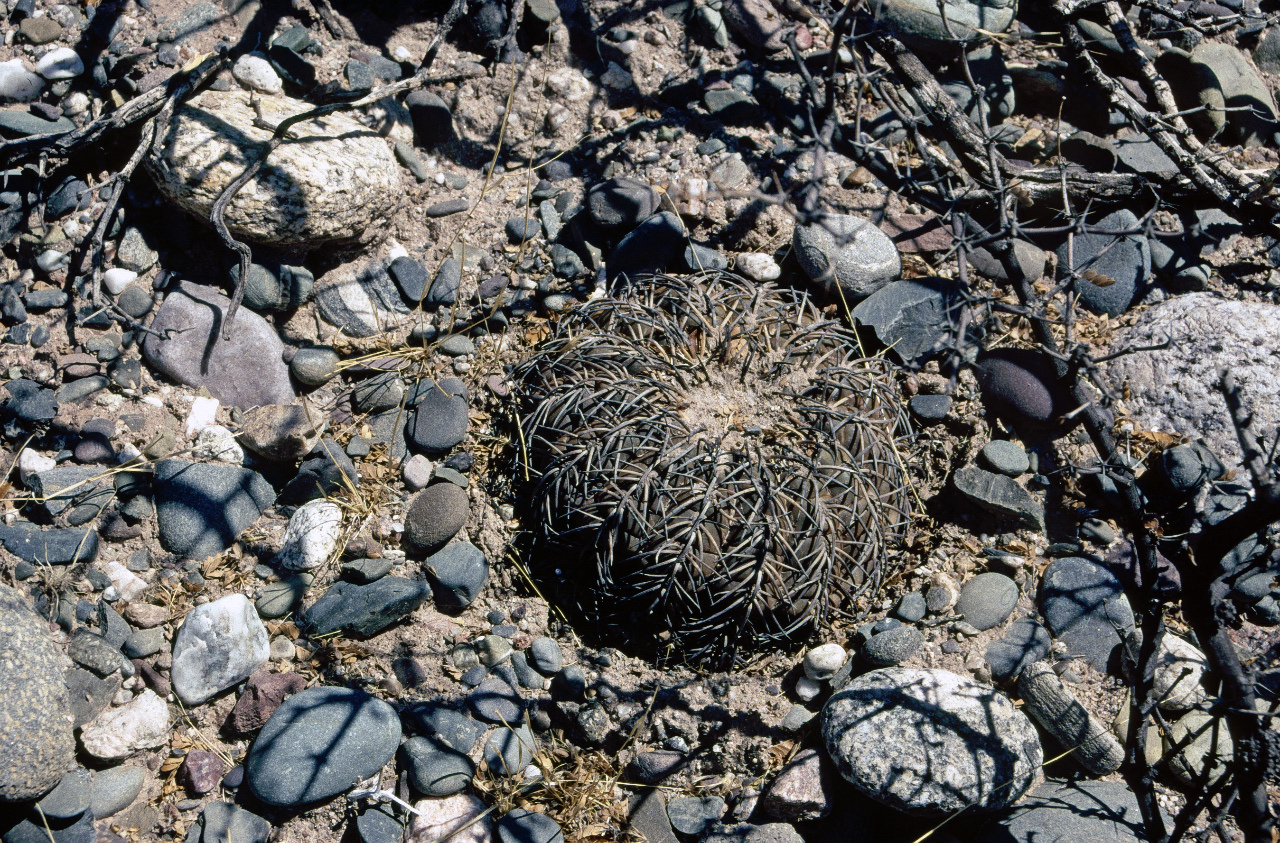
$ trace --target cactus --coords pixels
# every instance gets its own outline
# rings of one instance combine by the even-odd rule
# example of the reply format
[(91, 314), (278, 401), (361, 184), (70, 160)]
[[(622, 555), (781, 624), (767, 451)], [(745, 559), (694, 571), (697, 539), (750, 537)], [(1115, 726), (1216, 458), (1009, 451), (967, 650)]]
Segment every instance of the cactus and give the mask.
[(798, 642), (826, 621), (860, 619), (892, 567), (889, 553), (909, 513), (909, 488), (896, 442), (910, 435), (886, 362), (861, 356), (855, 335), (828, 317), (802, 292), (749, 282), (724, 271), (678, 278), (660, 275), (619, 289), (615, 296), (592, 301), (561, 318), (552, 335), (515, 370), (521, 465), (514, 466), (534, 543), (530, 557), (532, 571), (606, 638), (657, 659), (724, 668), (763, 648)]

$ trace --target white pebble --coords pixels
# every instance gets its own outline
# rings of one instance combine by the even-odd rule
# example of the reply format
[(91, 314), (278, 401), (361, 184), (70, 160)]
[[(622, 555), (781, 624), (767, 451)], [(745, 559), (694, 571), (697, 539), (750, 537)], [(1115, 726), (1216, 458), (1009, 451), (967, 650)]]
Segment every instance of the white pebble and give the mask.
[(56, 461), (33, 450), (25, 449), (19, 455), (18, 464), (19, 476), (25, 486), (30, 476), (56, 467)]
[(245, 87), (258, 92), (268, 94), (280, 94), (283, 90), (282, 80), (270, 63), (263, 57), (251, 54), (240, 56), (234, 64), (232, 70), (233, 77)]
[(75, 50), (69, 47), (60, 47), (52, 50), (39, 59), (36, 64), (36, 72), (45, 78), (51, 80), (69, 79), (81, 75), (85, 70), (83, 62)]
[(198, 396), (194, 399), (186, 421), (186, 435), (191, 438), (204, 429), (215, 423), (216, 415), (220, 403), (217, 399)]
[(807, 677), (801, 677), (797, 680), (796, 687), (796, 694), (802, 701), (807, 702), (817, 697), (821, 691), (821, 687), (815, 682)]
[(137, 272), (121, 267), (106, 270), (103, 276), (103, 284), (112, 295), (118, 295), (131, 283), (138, 278)]
[(400, 257), (410, 257), (407, 249), (394, 240), (389, 240), (390, 245), (387, 252), (386, 259), (388, 263), (392, 262)]
[(121, 598), (127, 602), (139, 597), (148, 589), (148, 584), (117, 561), (111, 561), (104, 564), (102, 568)]
[(276, 558), (277, 562), (287, 568), (298, 570), (309, 570), (324, 564), (336, 550), (341, 536), (342, 526), (342, 513), (339, 506), (326, 500), (315, 500), (303, 505), (295, 511), (288, 524), (281, 550)]
[(77, 91), (69, 95), (61, 104), (65, 116), (74, 117), (87, 112), (90, 106), (90, 101), (88, 95), (83, 92)]
[(806, 653), (803, 664), (806, 677), (816, 682), (824, 681), (831, 678), (844, 665), (847, 658), (847, 651), (837, 643), (827, 643), (811, 649)]
[(49, 249), (42, 253), (37, 259), (37, 265), (44, 273), (50, 273), (66, 267), (70, 262), (70, 255), (53, 249)]
[(407, 488), (411, 491), (417, 491), (425, 487), (430, 480), (434, 469), (434, 464), (422, 454), (416, 454), (406, 461), (402, 469), (402, 475)]
[(235, 434), (222, 425), (211, 424), (199, 430), (191, 454), (197, 458), (217, 461), (237, 465), (243, 465), (246, 453), (236, 440)]
[(21, 59), (17, 58), (0, 63), (0, 101), (10, 101), (25, 102), (34, 99), (40, 92), (43, 87), (44, 81), (37, 75), (27, 70)]
[(781, 269), (772, 256), (761, 253), (746, 253), (738, 256), (736, 263), (736, 268), (740, 274), (749, 279), (762, 282), (775, 280), (780, 277)]
[(85, 726), (81, 734), (81, 742), (86, 752), (97, 758), (107, 760), (121, 760), (140, 750), (162, 746), (169, 737), (170, 721), (167, 705), (152, 690), (148, 689), (123, 707), (109, 709)]

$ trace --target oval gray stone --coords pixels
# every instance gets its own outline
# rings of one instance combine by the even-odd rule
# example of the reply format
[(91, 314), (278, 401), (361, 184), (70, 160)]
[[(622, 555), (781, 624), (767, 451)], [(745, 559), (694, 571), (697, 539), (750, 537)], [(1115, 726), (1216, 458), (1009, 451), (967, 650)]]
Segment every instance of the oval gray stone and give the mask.
[(333, 687), (312, 687), (284, 700), (261, 730), (245, 764), (252, 792), (266, 804), (288, 807), (312, 803), (330, 798), (351, 789), (357, 781), (374, 775), (396, 754), (402, 732), (398, 715), (390, 705), (362, 691)]
[(14, 802), (35, 799), (52, 789), (72, 765), (75, 747), (67, 696), (59, 654), (48, 634), (46, 622), (35, 613), (21, 592), (0, 584), (0, 674), (4, 679), (0, 686), (0, 762), (0, 802)]
[(449, 796), (462, 790), (469, 784), (475, 772), (475, 766), (468, 757), (436, 739), (427, 737), (413, 737), (401, 746), (404, 768), (408, 771), (411, 784), (422, 794), (432, 796)]
[(955, 608), (964, 620), (980, 631), (995, 627), (1007, 619), (1017, 605), (1019, 590), (1016, 582), (1003, 574), (987, 572), (970, 579), (963, 587)]
[(834, 294), (841, 294), (854, 302), (865, 298), (900, 275), (902, 263), (897, 248), (890, 238), (869, 221), (856, 216), (832, 214), (807, 225), (797, 225), (793, 233), (793, 247), (800, 266), (811, 279), (821, 284)]
[(149, 771), (140, 766), (120, 766), (97, 771), (93, 776), (90, 795), (90, 805), (93, 816), (97, 819), (109, 817), (127, 808), (139, 794), (148, 776)]

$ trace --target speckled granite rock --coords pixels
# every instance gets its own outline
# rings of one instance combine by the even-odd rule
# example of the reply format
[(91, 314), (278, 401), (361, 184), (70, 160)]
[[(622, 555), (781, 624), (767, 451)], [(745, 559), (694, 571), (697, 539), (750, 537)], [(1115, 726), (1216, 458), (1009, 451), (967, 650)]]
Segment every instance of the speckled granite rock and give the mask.
[[(308, 138), (306, 143), (284, 143), (274, 151), (260, 173), (241, 189), (226, 212), (226, 222), (233, 235), (258, 244), (302, 248), (320, 245), (368, 243), (382, 238), (401, 195), (399, 168), (385, 139), (345, 114), (333, 114), (294, 126), (293, 137)], [(234, 90), (225, 92), (207, 91), (178, 110), (146, 166), (162, 195), (201, 219), (208, 219), (213, 205), (227, 185), (237, 177), (271, 132), (254, 125), (255, 113), (249, 91)], [(285, 97), (256, 95), (264, 117), (274, 125), (285, 118), (309, 110), (310, 104)]]
[(0, 584), (0, 675), (5, 679), (0, 685), (0, 803), (35, 799), (53, 788), (72, 764), (75, 746), (65, 684), (58, 654), (48, 635), (45, 622), (31, 608), (21, 592)]
[(841, 775), (864, 793), (892, 808), (916, 815), (941, 816), (967, 809), (998, 809), (1016, 802), (1037, 780), (1043, 755), (1036, 729), (1008, 698), (994, 689), (945, 670), (890, 668), (870, 672), (853, 680), (829, 700), (822, 713), (822, 732), (826, 748)]

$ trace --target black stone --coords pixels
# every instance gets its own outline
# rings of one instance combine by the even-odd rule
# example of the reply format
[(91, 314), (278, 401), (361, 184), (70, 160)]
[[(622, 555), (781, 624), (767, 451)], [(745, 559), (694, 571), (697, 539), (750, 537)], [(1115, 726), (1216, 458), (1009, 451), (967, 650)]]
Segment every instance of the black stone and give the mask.
[(64, 307), (68, 301), (68, 296), (66, 292), (56, 289), (42, 289), (27, 292), (22, 297), (25, 307), (29, 310), (46, 310), (54, 308)]
[(300, 88), (309, 89), (313, 88), (317, 82), (317, 76), (315, 68), (303, 57), (286, 46), (278, 44), (271, 47), (268, 51), (268, 57), (275, 68), (285, 80)]
[(987, 409), (1016, 425), (1020, 423), (1032, 429), (1040, 429), (1065, 426), (1064, 415), (1075, 408), (1063, 389), (1058, 384), (1055, 369), (1050, 359), (1041, 352), (1030, 349), (1003, 348), (984, 353), (976, 362), (975, 372)]
[(84, 210), (88, 208), (92, 200), (92, 191), (85, 182), (70, 175), (64, 180), (51, 192), (46, 200), (45, 211), (46, 218), (57, 219), (74, 210)]
[(423, 90), (417, 90), (406, 96), (405, 103), (410, 113), (414, 128), (414, 135), (417, 142), (425, 148), (431, 148), (454, 139), (454, 132), (450, 107), (436, 94)]
[(489, 574), (489, 564), (484, 553), (469, 542), (460, 541), (447, 545), (426, 560), (425, 567), (434, 589), (437, 603), (442, 610), (454, 611), (466, 608), (477, 598), (487, 583)]
[(645, 183), (629, 178), (614, 178), (593, 186), (586, 194), (586, 208), (592, 219), (599, 225), (606, 228), (632, 228), (655, 212), (658, 206), (657, 193)]
[(687, 241), (684, 227), (676, 213), (663, 212), (650, 217), (635, 228), (622, 239), (614, 249), (607, 261), (607, 270), (610, 281), (622, 277), (635, 280), (644, 275), (677, 269), (683, 261)]
[(540, 230), (540, 223), (534, 219), (526, 219), (522, 217), (515, 217), (507, 220), (504, 227), (505, 232), (510, 242), (516, 244), (536, 238)]
[(337, 582), (318, 600), (303, 613), (301, 627), (313, 637), (329, 634), (339, 630), (351, 637), (366, 638), (375, 635), (421, 606), (431, 595), (430, 586), (423, 582), (388, 576), (366, 585), (343, 581)]
[(399, 288), (406, 302), (411, 306), (415, 306), (424, 299), (428, 276), (425, 268), (420, 262), (408, 257), (401, 256), (392, 261), (387, 270)]
[(96, 558), (98, 550), (98, 536), (93, 530), (72, 528), (43, 528), (27, 522), (17, 522), (11, 525), (0, 524), (0, 541), (8, 551), (25, 561), (36, 564), (62, 565), (70, 563), (89, 562)]
[(413, 445), (428, 454), (446, 451), (462, 442), (466, 438), (468, 422), (468, 404), (465, 388), (457, 379), (445, 379), (425, 394), (415, 409), (413, 417), (406, 428), (406, 436)]
[(356, 469), (351, 460), (339, 445), (331, 439), (323, 439), (300, 465), (298, 473), (285, 487), (280, 494), (280, 503), (293, 505), (316, 499), (346, 487), (348, 481), (358, 485)]
[(425, 306), (434, 307), (445, 305), (452, 305), (456, 303), (461, 282), (462, 267), (457, 259), (450, 257), (443, 261), (423, 302)]

